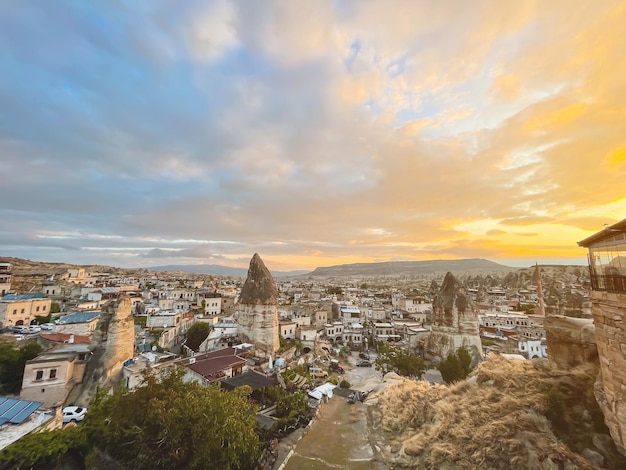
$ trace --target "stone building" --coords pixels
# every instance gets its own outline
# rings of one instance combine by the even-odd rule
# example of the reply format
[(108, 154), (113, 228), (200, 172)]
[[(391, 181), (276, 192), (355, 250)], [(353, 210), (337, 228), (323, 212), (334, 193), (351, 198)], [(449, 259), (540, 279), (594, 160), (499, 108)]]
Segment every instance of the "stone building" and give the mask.
[(626, 219), (625, 219), (579, 242), (579, 246), (587, 248), (592, 289), (593, 316), (596, 340), (601, 372), (595, 387), (595, 396), (603, 412), (606, 424), (620, 452), (626, 455), (626, 325), (625, 321), (626, 315)]
[(478, 317), (470, 297), (468, 296), (465, 288), (461, 283), (452, 273), (448, 272), (445, 277), (441, 287), (435, 296), (433, 302), (432, 331), (426, 342), (425, 352), (429, 355), (443, 359), (449, 354), (456, 352), (460, 347), (465, 347), (472, 356), (474, 362), (478, 362), (482, 356), (482, 345), (479, 333), (479, 326)]
[(242, 288), (239, 299), (238, 312), (239, 334), (242, 340), (253, 344), (257, 356), (266, 357), (276, 352), (279, 348), (278, 297), (278, 291), (271, 275), (259, 255), (255, 253), (251, 260), (247, 278)]
[(25, 400), (40, 401), (47, 407), (62, 406), (74, 387), (82, 382), (89, 354), (88, 344), (69, 343), (63, 346), (44, 353), (33, 359), (26, 362), (24, 372), (20, 398)]
[(29, 325), (35, 321), (37, 316), (45, 316), (49, 315), (51, 306), (51, 299), (40, 293), (29, 293), (27, 294), (12, 294), (6, 295), (0, 299), (0, 328), (10, 328), (14, 326)]
[(1, 297), (11, 292), (11, 280), (12, 276), (11, 271), (11, 264), (7, 262), (0, 262), (0, 297)]

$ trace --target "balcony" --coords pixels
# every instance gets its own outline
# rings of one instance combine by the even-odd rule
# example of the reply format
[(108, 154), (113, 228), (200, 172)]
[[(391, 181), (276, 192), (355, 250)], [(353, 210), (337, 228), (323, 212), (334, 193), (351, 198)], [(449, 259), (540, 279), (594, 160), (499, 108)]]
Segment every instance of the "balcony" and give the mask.
[(593, 291), (604, 291), (614, 293), (626, 293), (626, 276), (617, 274), (613, 275), (602, 275), (594, 274), (592, 269), (591, 272), (591, 283)]

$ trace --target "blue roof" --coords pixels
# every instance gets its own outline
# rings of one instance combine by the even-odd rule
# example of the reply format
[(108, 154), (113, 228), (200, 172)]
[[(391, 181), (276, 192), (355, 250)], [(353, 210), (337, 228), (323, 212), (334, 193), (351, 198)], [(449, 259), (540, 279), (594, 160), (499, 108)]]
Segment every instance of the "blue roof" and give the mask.
[(89, 311), (91, 312), (78, 312), (70, 314), (60, 318), (58, 321), (59, 324), (82, 323), (86, 323), (100, 316), (101, 312)]
[(42, 293), (30, 293), (26, 294), (9, 294), (4, 296), (1, 300), (6, 301), (4, 300), (14, 301), (18, 300), (41, 299), (46, 298), (46, 295)]
[(4, 397), (0, 397), (0, 425), (4, 424), (8, 422), (15, 424), (20, 424), (44, 403), (22, 400), (18, 400)]

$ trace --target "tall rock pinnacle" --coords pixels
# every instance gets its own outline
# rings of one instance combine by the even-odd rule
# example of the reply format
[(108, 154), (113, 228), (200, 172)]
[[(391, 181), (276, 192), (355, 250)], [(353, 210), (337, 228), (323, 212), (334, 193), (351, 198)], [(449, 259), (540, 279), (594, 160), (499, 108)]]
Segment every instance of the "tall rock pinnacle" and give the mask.
[(250, 305), (277, 305), (278, 301), (278, 291), (270, 273), (259, 255), (255, 253), (251, 260), (246, 280), (242, 288), (239, 301), (240, 303)]
[(276, 352), (280, 348), (279, 335), (278, 312), (278, 291), (270, 273), (258, 254), (254, 254), (249, 267), (248, 274), (239, 298), (238, 319), (239, 326), (238, 331), (241, 339), (254, 345), (254, 354), (260, 357), (268, 357)]

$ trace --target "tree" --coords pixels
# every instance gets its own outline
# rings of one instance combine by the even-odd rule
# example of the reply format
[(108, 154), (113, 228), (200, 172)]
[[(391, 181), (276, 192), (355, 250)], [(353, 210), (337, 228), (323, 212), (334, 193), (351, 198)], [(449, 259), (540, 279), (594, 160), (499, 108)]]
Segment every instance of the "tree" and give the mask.
[(194, 351), (197, 351), (199, 347), (209, 334), (211, 327), (210, 323), (201, 322), (195, 322), (189, 329), (187, 333), (187, 339), (185, 345)]
[(445, 360), (441, 361), (438, 367), (444, 381), (448, 384), (465, 379), (471, 371), (471, 356), (465, 347), (460, 347), (456, 353), (450, 353)]
[(426, 369), (423, 359), (411, 353), (403, 347), (395, 344), (382, 342), (378, 347), (379, 356), (375, 362), (375, 367), (384, 374), (390, 371), (394, 371), (400, 375), (415, 378), (421, 378)]
[(20, 392), (22, 384), (25, 363), (29, 360), (35, 358), (42, 350), (41, 346), (35, 341), (30, 340), (21, 344), (19, 348), (12, 344), (6, 341), (0, 341), (0, 393), (7, 394), (14, 394)]
[(99, 391), (82, 426), (86, 428), (89, 439), (99, 450), (118, 462), (120, 467), (138, 470), (183, 468), (188, 469), (218, 468), (228, 470), (251, 468), (259, 454), (259, 438), (255, 431), (257, 408), (247, 399), (252, 390), (244, 385), (231, 392), (221, 392), (218, 386), (204, 387), (195, 382), (183, 383), (184, 370), (175, 368), (167, 375), (159, 379), (149, 373), (145, 374), (143, 384), (132, 393), (120, 388), (110, 396), (107, 390)]
[(60, 308), (60, 304), (56, 302), (52, 302), (51, 305), (50, 310), (50, 314), (57, 313), (61, 312)]
[(58, 464), (70, 453), (75, 453), (79, 460), (84, 460), (84, 456), (88, 447), (84, 428), (80, 426), (28, 434), (0, 452), (0, 468), (22, 468), (41, 469), (58, 468)]

